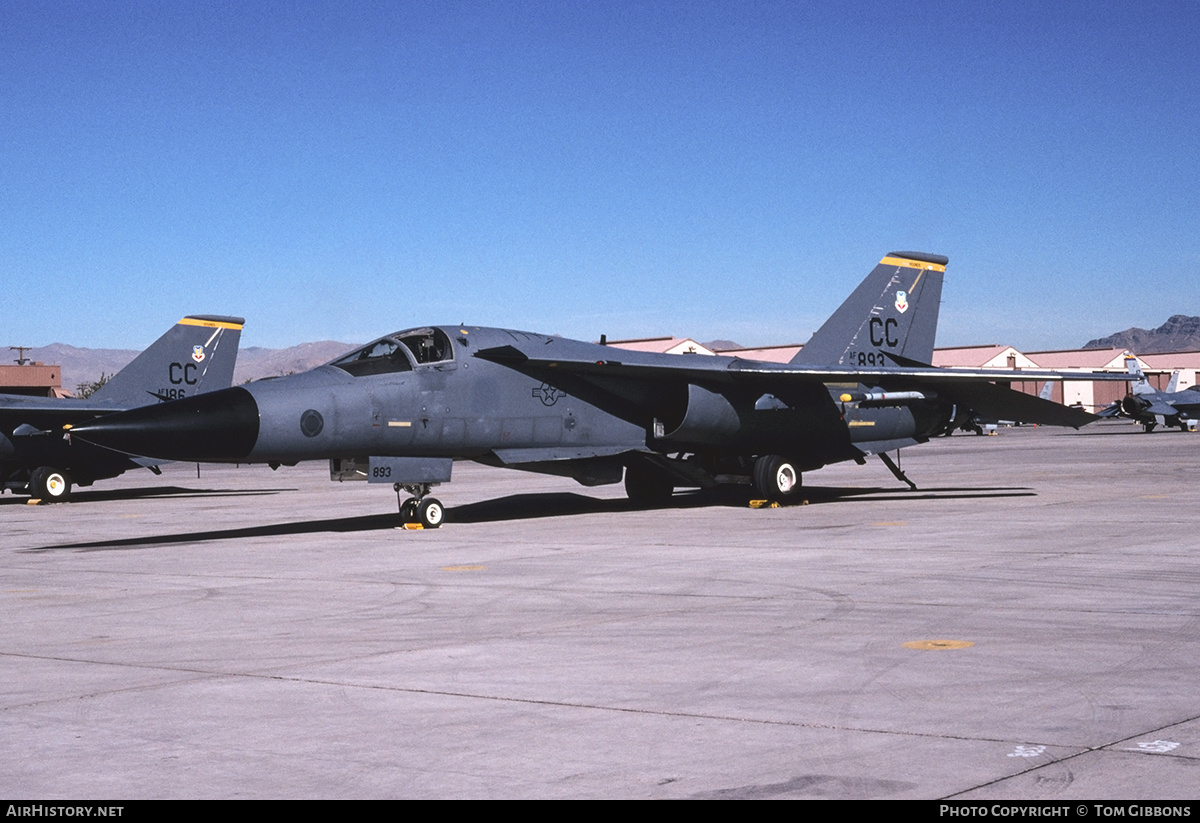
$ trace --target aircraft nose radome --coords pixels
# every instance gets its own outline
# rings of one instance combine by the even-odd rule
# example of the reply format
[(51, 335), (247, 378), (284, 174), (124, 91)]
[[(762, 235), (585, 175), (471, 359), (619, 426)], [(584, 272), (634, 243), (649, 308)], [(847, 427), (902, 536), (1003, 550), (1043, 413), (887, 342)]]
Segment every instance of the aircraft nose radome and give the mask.
[(70, 435), (86, 442), (129, 454), (160, 459), (192, 462), (241, 460), (249, 454), (258, 439), (259, 427), (259, 407), (248, 390), (238, 387), (207, 393), (162, 404), (144, 407), (106, 416), (70, 429)]

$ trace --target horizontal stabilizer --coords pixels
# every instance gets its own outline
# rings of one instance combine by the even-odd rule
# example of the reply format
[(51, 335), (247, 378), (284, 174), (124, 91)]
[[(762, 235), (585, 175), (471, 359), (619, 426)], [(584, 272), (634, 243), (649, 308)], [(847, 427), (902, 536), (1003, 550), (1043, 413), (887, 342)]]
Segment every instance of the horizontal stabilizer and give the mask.
[(1146, 413), (1170, 417), (1178, 413), (1178, 409), (1168, 403), (1154, 399), (1147, 408), (1141, 410)]
[(932, 364), (913, 359), (891, 352), (884, 352), (885, 356), (890, 360), (894, 362), (897, 366), (909, 368), (935, 368)]
[(1070, 407), (990, 383), (963, 383), (954, 386), (952, 391), (947, 388), (944, 395), (968, 407), (978, 415), (995, 420), (1006, 420), (1031, 424), (1065, 426), (1078, 428), (1095, 420), (1096, 416), (1077, 408)]

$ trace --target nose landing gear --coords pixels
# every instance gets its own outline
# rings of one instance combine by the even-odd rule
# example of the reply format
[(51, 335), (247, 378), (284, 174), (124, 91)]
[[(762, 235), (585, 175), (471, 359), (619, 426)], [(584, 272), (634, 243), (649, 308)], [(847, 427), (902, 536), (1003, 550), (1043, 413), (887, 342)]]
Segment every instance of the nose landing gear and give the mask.
[[(437, 498), (427, 497), (432, 488), (431, 483), (415, 484), (403, 484), (397, 483), (392, 486), (397, 495), (399, 510), (404, 520), (406, 528), (434, 529), (440, 527), (445, 517), (444, 507)], [(414, 496), (402, 502), (400, 494), (402, 490)]]

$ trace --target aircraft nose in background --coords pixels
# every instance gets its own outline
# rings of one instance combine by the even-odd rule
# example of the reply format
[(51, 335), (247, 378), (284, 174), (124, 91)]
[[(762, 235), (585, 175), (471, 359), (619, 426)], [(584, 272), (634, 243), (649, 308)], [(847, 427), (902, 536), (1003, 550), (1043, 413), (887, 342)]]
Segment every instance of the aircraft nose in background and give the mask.
[(123, 453), (166, 460), (193, 462), (241, 460), (250, 453), (259, 437), (259, 408), (252, 394), (244, 388), (236, 387), (114, 414), (69, 428), (69, 434), (86, 442)]

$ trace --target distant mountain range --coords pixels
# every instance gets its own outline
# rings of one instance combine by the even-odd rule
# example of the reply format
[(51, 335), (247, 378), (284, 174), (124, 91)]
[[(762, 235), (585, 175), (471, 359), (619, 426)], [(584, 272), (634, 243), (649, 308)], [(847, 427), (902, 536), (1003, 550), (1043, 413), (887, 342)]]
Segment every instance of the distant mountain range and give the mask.
[(1084, 348), (1126, 348), (1137, 354), (1200, 350), (1200, 316), (1173, 315), (1161, 326), (1156, 329), (1131, 328), (1108, 336), (1092, 340), (1085, 344)]
[[(240, 350), (234, 378), (235, 384), (304, 371), (327, 362), (360, 345), (333, 341), (321, 341), (280, 349), (249, 347)], [(26, 350), (25, 358), (62, 367), (62, 387), (73, 392), (80, 384), (96, 381), (103, 374), (113, 375), (135, 358), (138, 352), (133, 350), (80, 348), (56, 342), (48, 346)], [(1200, 350), (1200, 317), (1176, 315), (1155, 330), (1133, 328), (1089, 341), (1083, 348), (1126, 348), (1140, 354), (1173, 351)], [(713, 349), (738, 348), (737, 343), (721, 340), (704, 344)], [(2, 361), (15, 362), (17, 353), (13, 351)]]

